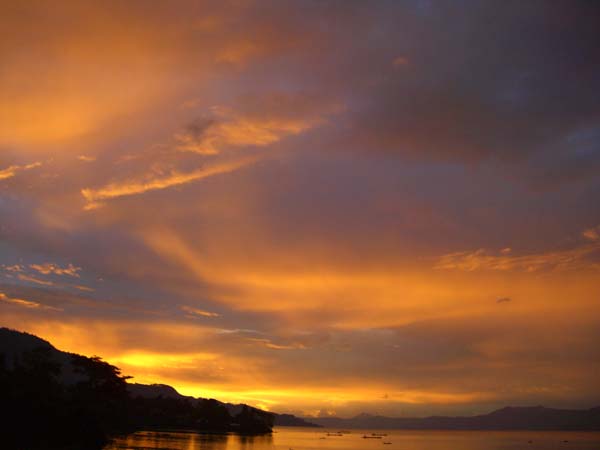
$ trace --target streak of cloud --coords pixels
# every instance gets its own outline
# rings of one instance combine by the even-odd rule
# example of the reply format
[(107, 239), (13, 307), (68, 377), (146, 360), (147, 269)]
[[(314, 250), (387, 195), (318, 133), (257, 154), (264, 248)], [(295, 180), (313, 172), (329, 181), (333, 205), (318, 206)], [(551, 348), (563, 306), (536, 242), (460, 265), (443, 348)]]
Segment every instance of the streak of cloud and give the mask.
[(56, 284), (51, 281), (47, 280), (43, 280), (39, 278), (29, 275), (24, 274), (20, 274), (16, 277), (21, 280), (41, 285), (48, 286), (55, 286), (53, 285)]
[(86, 201), (85, 209), (90, 210), (102, 207), (104, 202), (118, 198), (143, 194), (147, 192), (171, 188), (175, 186), (179, 186), (198, 181), (212, 176), (234, 172), (258, 161), (257, 156), (243, 158), (232, 162), (226, 162), (206, 167), (202, 167), (189, 172), (173, 172), (164, 177), (153, 178), (144, 181), (130, 180), (122, 182), (112, 183), (96, 189), (88, 188), (80, 190), (82, 195)]
[(489, 254), (485, 249), (479, 249), (475, 251), (457, 252), (440, 256), (433, 269), (444, 270), (457, 270), (469, 272), (483, 270), (499, 271), (524, 270), (528, 272), (535, 272), (545, 270), (563, 270), (596, 269), (595, 261), (589, 259), (600, 252), (600, 245), (592, 243), (564, 250), (522, 255), (510, 255), (506, 252), (501, 251), (498, 255)]
[(216, 317), (220, 317), (220, 314), (208, 311), (202, 310), (198, 308), (187, 306), (185, 305), (181, 307), (182, 310), (194, 316), (207, 317), (212, 318)]
[(27, 171), (41, 166), (42, 165), (41, 161), (25, 165), (13, 165), (8, 167), (4, 169), (0, 169), (0, 180), (11, 178), (15, 176), (20, 172)]
[(19, 298), (12, 298), (1, 292), (0, 293), (0, 301), (3, 302), (21, 307), (31, 309), (38, 309), (47, 310), (62, 311), (62, 309), (42, 304), (34, 301), (27, 300)]

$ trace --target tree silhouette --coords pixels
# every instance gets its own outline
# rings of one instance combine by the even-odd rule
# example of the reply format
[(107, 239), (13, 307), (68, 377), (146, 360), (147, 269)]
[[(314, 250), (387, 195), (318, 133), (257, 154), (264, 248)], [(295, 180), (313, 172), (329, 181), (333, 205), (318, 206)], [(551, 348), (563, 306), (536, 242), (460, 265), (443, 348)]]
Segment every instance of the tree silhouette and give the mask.
[(100, 449), (111, 435), (149, 428), (183, 428), (201, 431), (220, 432), (237, 431), (245, 433), (269, 433), (273, 424), (273, 415), (250, 407), (244, 406), (239, 414), (232, 418), (225, 405), (213, 399), (198, 399), (158, 396), (154, 398), (133, 397), (129, 394), (127, 380), (118, 367), (112, 365), (95, 356), (90, 358), (84, 356), (59, 352), (49, 344), (45, 344), (21, 353), (0, 354), (0, 405), (4, 411), (2, 422), (3, 429), (2, 448), (11, 449), (43, 450), (73, 448)]

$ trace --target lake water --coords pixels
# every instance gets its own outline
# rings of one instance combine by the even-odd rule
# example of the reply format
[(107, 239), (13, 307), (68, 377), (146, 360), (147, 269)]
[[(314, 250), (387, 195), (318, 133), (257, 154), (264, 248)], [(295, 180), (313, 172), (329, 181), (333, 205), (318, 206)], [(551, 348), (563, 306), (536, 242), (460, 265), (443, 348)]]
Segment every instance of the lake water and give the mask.
[[(600, 432), (522, 432), (472, 431), (431, 431), (353, 430), (341, 436), (326, 436), (327, 429), (277, 427), (272, 435), (262, 436), (216, 435), (181, 432), (139, 432), (116, 440), (103, 450), (147, 450), (151, 449), (172, 450), (406, 450), (589, 450), (600, 450)], [(381, 439), (363, 439), (363, 435), (372, 433), (386, 433)]]

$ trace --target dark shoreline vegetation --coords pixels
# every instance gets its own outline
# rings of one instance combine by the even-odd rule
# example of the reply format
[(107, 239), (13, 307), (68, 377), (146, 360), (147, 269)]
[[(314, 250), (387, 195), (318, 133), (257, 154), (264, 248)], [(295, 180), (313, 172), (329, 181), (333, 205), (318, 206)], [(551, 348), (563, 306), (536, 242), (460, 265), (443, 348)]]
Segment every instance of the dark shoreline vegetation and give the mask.
[[(186, 429), (199, 432), (257, 434), (271, 433), (275, 415), (246, 405), (227, 405), (214, 399), (195, 399), (191, 397), (163, 395), (165, 386), (130, 385), (118, 368), (96, 357), (88, 357), (59, 351), (47, 342), (34, 336), (6, 329), (0, 329), (0, 402), (3, 412), (3, 448), (25, 449), (68, 449), (82, 446), (89, 449), (101, 449), (114, 436), (145, 429)], [(141, 393), (138, 386), (146, 387)]]
[(0, 403), (3, 415), (2, 448), (35, 450), (100, 449), (112, 438), (143, 430), (204, 432), (214, 434), (236, 433), (250, 435), (269, 434), (274, 426), (326, 427), (332, 429), (360, 428), (371, 429), (437, 430), (527, 430), (600, 431), (600, 407), (584, 410), (564, 410), (540, 407), (508, 407), (479, 416), (457, 417), (394, 418), (362, 414), (353, 418), (326, 417), (310, 419), (313, 423), (289, 414), (275, 414), (242, 404), (235, 405), (212, 399), (195, 398), (181, 395), (171, 386), (128, 383), (118, 368), (96, 357), (88, 357), (59, 351), (48, 342), (32, 335), (0, 327)]

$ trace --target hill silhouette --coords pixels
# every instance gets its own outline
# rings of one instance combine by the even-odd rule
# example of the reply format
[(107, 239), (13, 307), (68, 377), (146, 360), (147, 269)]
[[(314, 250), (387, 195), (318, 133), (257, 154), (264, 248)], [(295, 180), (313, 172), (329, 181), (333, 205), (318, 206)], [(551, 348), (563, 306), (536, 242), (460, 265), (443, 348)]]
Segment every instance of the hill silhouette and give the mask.
[[(187, 399), (192, 402), (200, 400), (189, 396), (184, 396), (171, 386), (162, 384), (154, 384), (150, 385), (134, 383), (128, 383), (128, 390), (133, 397), (154, 398), (160, 397), (176, 399)], [(321, 427), (321, 426), (290, 414), (282, 414), (272, 413), (274, 417), (274, 426), (307, 427)], [(218, 402), (226, 408), (230, 415), (235, 416), (244, 408), (245, 404), (237, 404)]]
[(318, 418), (310, 418), (311, 421), (322, 426), (331, 428), (398, 429), (414, 429), (425, 430), (429, 429), (450, 430), (559, 430), (596, 431), (600, 430), (600, 407), (583, 410), (556, 409), (539, 406), (533, 407), (506, 407), (484, 415), (456, 417), (434, 416), (422, 418), (397, 418), (365, 414), (361, 414), (351, 418), (328, 417)]
[(97, 357), (89, 357), (59, 351), (48, 342), (33, 335), (0, 327), (0, 403), (3, 409), (3, 448), (54, 449), (77, 447), (101, 448), (111, 435), (149, 428), (173, 428), (212, 432), (235, 432), (249, 434), (271, 433), (275, 418), (274, 414), (246, 405), (230, 405), (211, 399), (194, 398), (180, 395), (172, 386), (129, 384), (118, 368)]

